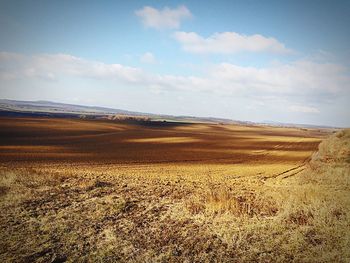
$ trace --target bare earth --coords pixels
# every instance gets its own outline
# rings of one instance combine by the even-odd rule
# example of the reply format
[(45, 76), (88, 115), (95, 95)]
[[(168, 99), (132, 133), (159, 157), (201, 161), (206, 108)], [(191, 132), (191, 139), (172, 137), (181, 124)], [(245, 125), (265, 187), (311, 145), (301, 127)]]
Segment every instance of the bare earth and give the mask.
[(251, 126), (149, 122), (137, 125), (111, 121), (49, 118), (0, 118), (0, 262), (253, 262), (346, 262), (350, 261), (349, 178), (349, 134), (334, 135), (323, 143), (324, 147), (316, 154), (320, 142), (331, 133), (320, 130)]

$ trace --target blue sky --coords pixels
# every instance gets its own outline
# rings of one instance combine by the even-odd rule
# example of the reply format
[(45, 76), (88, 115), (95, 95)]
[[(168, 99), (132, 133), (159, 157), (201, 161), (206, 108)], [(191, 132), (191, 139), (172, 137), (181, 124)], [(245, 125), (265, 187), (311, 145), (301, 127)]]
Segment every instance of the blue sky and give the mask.
[(47, 100), (88, 105), (104, 106), (137, 111), (178, 115), (211, 116), (253, 121), (268, 120), (286, 122), (350, 126), (350, 113), (348, 106), (350, 99), (350, 1), (232, 1), (156, 1), (0, 1), (0, 98), (31, 100)]

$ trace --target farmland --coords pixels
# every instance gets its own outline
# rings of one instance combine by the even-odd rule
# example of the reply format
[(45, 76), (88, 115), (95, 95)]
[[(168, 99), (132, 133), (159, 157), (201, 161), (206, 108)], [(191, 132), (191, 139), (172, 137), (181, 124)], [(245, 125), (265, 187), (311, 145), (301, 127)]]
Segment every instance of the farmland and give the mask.
[(1, 198), (0, 233), (0, 261), (5, 262), (190, 262), (345, 262), (350, 259), (349, 247), (350, 243), (349, 154), (349, 131), (332, 134), (328, 130), (228, 124), (145, 121), (129, 123), (124, 121), (31, 117), (0, 117), (0, 194)]

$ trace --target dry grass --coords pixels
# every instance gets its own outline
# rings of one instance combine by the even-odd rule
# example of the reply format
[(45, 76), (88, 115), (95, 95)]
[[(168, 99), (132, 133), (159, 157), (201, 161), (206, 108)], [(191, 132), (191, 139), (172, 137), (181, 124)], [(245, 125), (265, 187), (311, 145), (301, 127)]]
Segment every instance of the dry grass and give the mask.
[[(166, 131), (169, 137), (199, 137), (202, 142), (191, 146), (205, 150), (219, 150), (218, 144), (224, 144), (230, 133), (234, 133), (228, 143), (235, 142), (234, 136), (247, 137), (241, 141), (246, 150), (250, 147), (256, 159), (230, 163), (215, 160), (220, 155), (212, 155), (214, 162), (165, 162), (163, 148), (159, 149), (158, 157), (162, 162), (149, 163), (141, 161), (135, 164), (125, 163), (77, 162), (75, 158), (68, 162), (23, 162), (11, 163), (4, 161), (0, 169), (0, 236), (0, 262), (211, 262), (350, 262), (350, 237), (349, 130), (339, 132), (321, 143), (318, 153), (313, 155), (311, 162), (304, 162), (306, 156), (310, 156), (315, 149), (308, 144), (315, 134), (310, 131), (225, 126), (220, 128), (215, 144), (210, 144), (209, 135), (198, 136), (198, 132), (214, 131), (217, 127), (194, 125), (183, 127), (175, 127)], [(265, 157), (276, 145), (289, 154), (272, 158)], [(181, 142), (168, 144), (174, 150), (178, 149), (181, 155), (189, 146)], [(297, 149), (309, 153), (293, 155)], [(138, 144), (152, 148), (146, 141)], [(195, 150), (199, 159), (203, 157), (200, 151)], [(272, 140), (271, 136), (285, 139)], [(32, 154), (39, 156), (41, 150)], [(225, 152), (230, 147), (221, 147)], [(150, 138), (151, 132), (143, 138)], [(142, 138), (135, 135), (132, 139)], [(128, 130), (127, 126), (119, 127)]]

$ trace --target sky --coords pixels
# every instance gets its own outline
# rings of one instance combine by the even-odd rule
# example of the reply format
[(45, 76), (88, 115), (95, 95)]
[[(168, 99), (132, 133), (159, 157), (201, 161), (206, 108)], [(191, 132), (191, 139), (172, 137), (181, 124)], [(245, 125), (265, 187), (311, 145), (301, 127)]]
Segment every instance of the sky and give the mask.
[(350, 1), (250, 1), (82, 1), (0, 0), (0, 98), (22, 100), (43, 100), (84, 105), (109, 107), (134, 111), (175, 115), (222, 117), (237, 120), (261, 122), (268, 121), (350, 127), (350, 23)]

